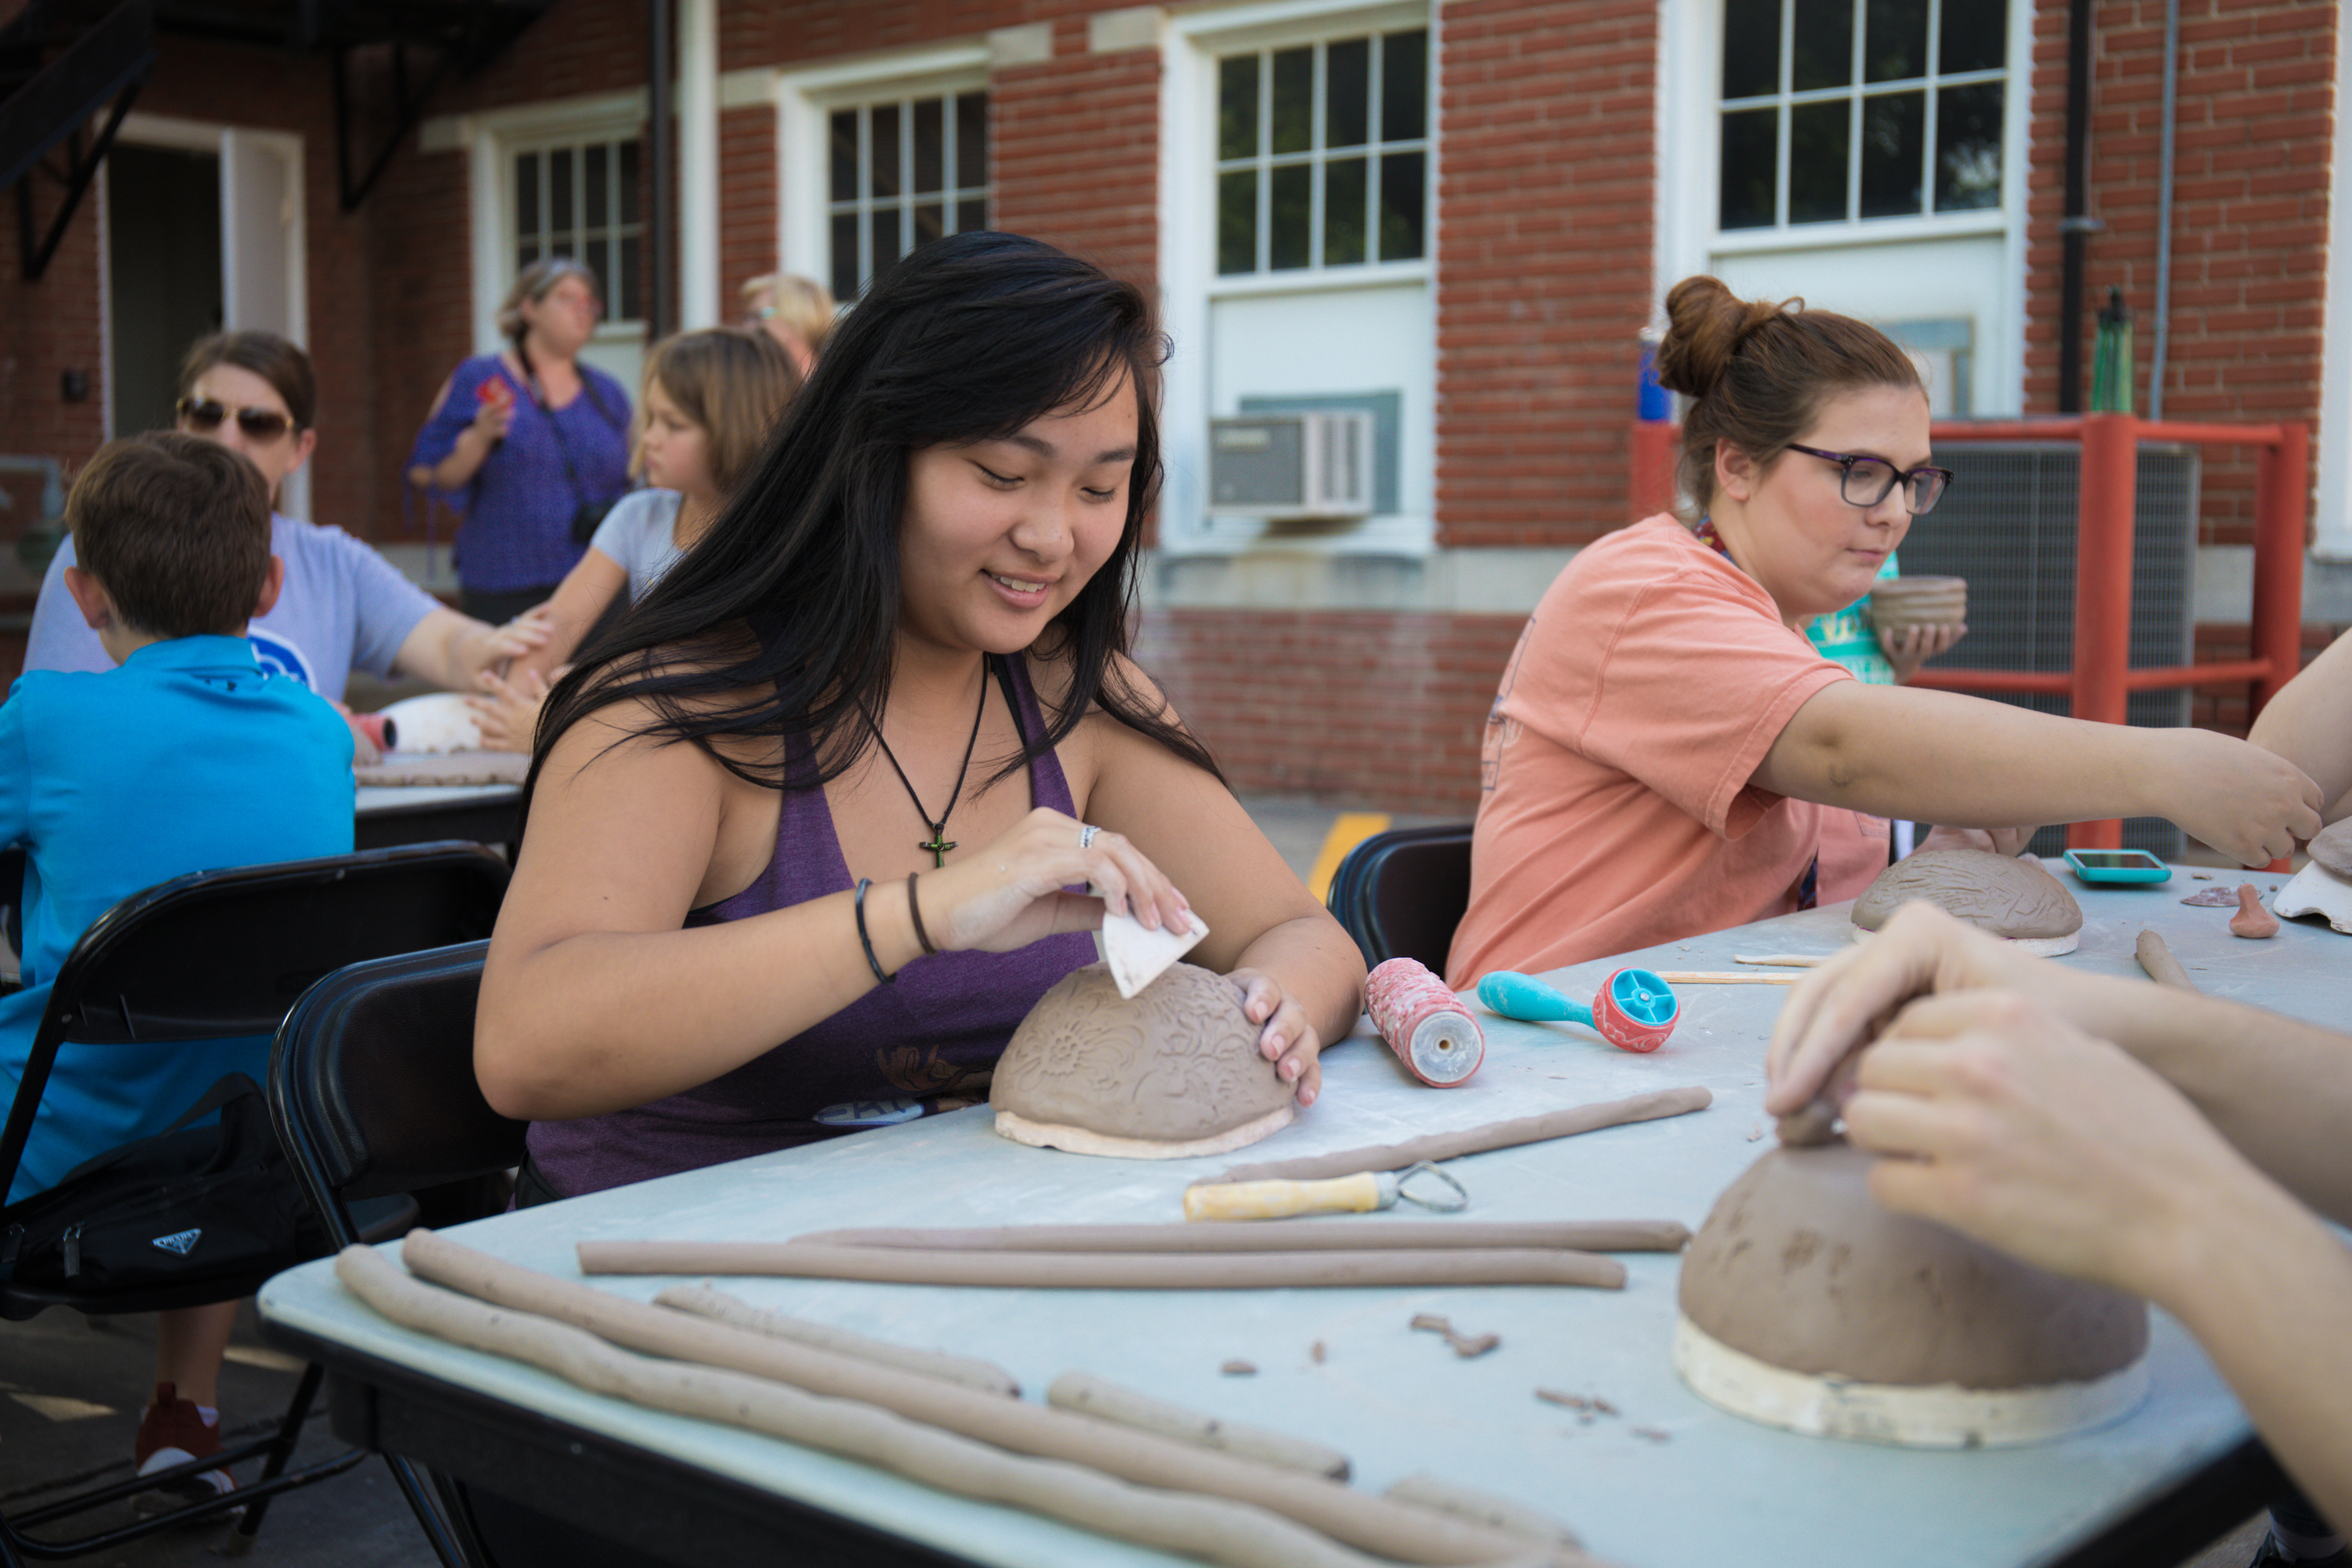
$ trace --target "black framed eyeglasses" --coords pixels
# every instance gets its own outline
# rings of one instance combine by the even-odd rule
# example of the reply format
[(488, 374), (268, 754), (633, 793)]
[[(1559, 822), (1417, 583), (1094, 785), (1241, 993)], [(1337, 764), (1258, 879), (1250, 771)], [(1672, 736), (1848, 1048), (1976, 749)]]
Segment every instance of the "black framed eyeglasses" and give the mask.
[(1833, 462), (1842, 468), (1841, 495), (1848, 504), (1865, 509), (1879, 505), (1899, 482), (1905, 487), (1905, 504), (1910, 515), (1923, 515), (1931, 510), (1956, 477), (1950, 469), (1925, 465), (1904, 472), (1881, 458), (1841, 453), (1790, 443), (1789, 449)]
[(232, 409), (215, 399), (196, 399), (182, 396), (175, 405), (177, 417), (182, 426), (193, 433), (210, 434), (233, 416), (243, 435), (256, 442), (272, 442), (297, 426), (289, 416), (276, 410), (258, 406), (242, 406)]

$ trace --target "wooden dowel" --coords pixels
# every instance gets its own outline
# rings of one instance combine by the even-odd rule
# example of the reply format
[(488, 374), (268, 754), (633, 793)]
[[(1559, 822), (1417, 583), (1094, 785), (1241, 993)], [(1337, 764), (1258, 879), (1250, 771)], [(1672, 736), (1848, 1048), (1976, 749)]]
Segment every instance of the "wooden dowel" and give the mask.
[(1796, 984), (1802, 977), (1799, 975), (1741, 972), (1664, 971), (1659, 976), (1671, 984), (1768, 984), (1789, 985)]
[(1735, 963), (1791, 967), (1813, 967), (1828, 963), (1831, 955), (1777, 954), (1765, 955), (1734, 955)]
[(1543, 1284), (1622, 1289), (1624, 1266), (1600, 1254), (1556, 1249), (1438, 1249), (1228, 1253), (1144, 1253), (972, 1252), (782, 1244), (618, 1240), (578, 1243), (579, 1269), (585, 1275), (733, 1275), (1006, 1289), (1213, 1289), (1496, 1284)]
[(1402, 1170), (1422, 1161), (1441, 1162), (1474, 1153), (1570, 1136), (1619, 1125), (1688, 1113), (1711, 1105), (1712, 1092), (1703, 1086), (1690, 1085), (1427, 1136), (1400, 1143), (1230, 1168), (1217, 1179), (1228, 1183), (1279, 1179), (1310, 1180), (1374, 1171)]
[(807, 1392), (860, 1401), (1018, 1453), (1073, 1461), (1148, 1486), (1212, 1493), (1264, 1507), (1367, 1552), (1405, 1561), (1432, 1563), (1478, 1563), (1510, 1558), (1525, 1542), (1501, 1532), (1386, 1503), (1316, 1477), (1283, 1471), (1092, 1419), (772, 1339), (531, 1270), (418, 1229), (403, 1243), (403, 1258), (416, 1275), (499, 1307), (555, 1318), (624, 1347), (789, 1383)]
[(1561, 1248), (1597, 1252), (1681, 1250), (1690, 1237), (1688, 1227), (1671, 1220), (1537, 1222), (1479, 1222), (1453, 1219), (1291, 1219), (1275, 1223), (1249, 1221), (1147, 1225), (1085, 1225), (919, 1229), (846, 1229), (804, 1234), (789, 1245), (972, 1252), (1207, 1253), (1453, 1248)]

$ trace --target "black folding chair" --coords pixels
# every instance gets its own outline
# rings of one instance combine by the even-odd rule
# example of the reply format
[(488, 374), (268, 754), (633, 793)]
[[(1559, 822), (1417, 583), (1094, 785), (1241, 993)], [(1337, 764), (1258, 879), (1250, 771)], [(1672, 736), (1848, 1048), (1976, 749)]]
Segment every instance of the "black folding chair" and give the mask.
[(1471, 823), (1387, 830), (1365, 839), (1348, 853), (1334, 874), (1326, 905), (1360, 946), (1369, 966), (1400, 956), (1411, 957), (1442, 973), (1454, 931), (1466, 907), (1470, 890)]
[[(121, 900), (92, 924), (59, 968), (0, 1139), (0, 1193), (12, 1184), (60, 1047), (92, 1049), (136, 1042), (198, 1042), (271, 1034), (313, 981), (356, 961), (488, 936), (509, 875), (505, 862), (479, 845), (450, 841), (182, 876)], [(294, 1471), (287, 1469), (323, 1373), (310, 1365), (275, 1432), (173, 1469), (100, 1488), (0, 1520), (0, 1564), (82, 1555), (205, 1516), (243, 1508), (236, 1547), (249, 1546), (273, 1496), (347, 1470), (366, 1456), (358, 1450)], [(0, 1318), (19, 1321), (58, 1304), (97, 1315), (183, 1309), (239, 1300), (257, 1291), (269, 1269), (250, 1276), (216, 1276), (196, 1284), (110, 1289), (0, 1281)], [(25, 1531), (204, 1472), (267, 1455), (257, 1484), (127, 1526), (62, 1542), (35, 1539)]]
[[(501, 1117), (483, 1098), (473, 1068), (474, 1022), (486, 942), (352, 964), (311, 986), (287, 1017), (273, 1048), (268, 1088), (273, 1122), (307, 1196), (339, 1247), (362, 1238), (352, 1205), (400, 1193), (478, 1194), (472, 1211), (445, 1199), (436, 1221), (451, 1224), (503, 1207), (504, 1192), (481, 1184), (522, 1162), (528, 1123)], [(472, 1532), (466, 1501), (446, 1479), (389, 1453), (386, 1461), (442, 1563), (457, 1568), (488, 1560)]]

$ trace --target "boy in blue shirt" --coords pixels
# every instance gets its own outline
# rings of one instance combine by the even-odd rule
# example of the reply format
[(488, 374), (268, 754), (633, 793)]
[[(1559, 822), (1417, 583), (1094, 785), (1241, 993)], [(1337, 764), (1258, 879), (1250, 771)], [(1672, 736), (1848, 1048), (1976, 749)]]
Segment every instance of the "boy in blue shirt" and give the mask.
[[(82, 471), (66, 508), (78, 560), (64, 580), (81, 616), (120, 668), (102, 673), (27, 672), (0, 707), (0, 841), (25, 847), (23, 991), (0, 999), (0, 1080), (14, 1093), (58, 970), (89, 925), (125, 896), (191, 871), (350, 852), (353, 840), (351, 734), (333, 707), (294, 680), (265, 675), (245, 637), (247, 619), (270, 608), (283, 583), (262, 476), (235, 451), (192, 436), (164, 431), (108, 444)], [(7, 1201), (43, 1191), (88, 1157), (161, 1131), (226, 1072), (264, 1073), (267, 1037), (237, 1041), (64, 1047), (58, 1054)], [(142, 1474), (219, 1451), (215, 1386), (236, 1303), (161, 1313), (157, 1392), (134, 1446)], [(232, 1478), (217, 1469), (200, 1477), (204, 1493), (233, 1490)]]

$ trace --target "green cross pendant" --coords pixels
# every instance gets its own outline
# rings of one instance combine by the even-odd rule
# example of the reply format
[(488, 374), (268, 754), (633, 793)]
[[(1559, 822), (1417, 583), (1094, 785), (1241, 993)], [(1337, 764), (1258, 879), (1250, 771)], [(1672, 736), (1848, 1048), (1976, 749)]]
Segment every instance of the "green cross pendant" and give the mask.
[(918, 847), (933, 853), (935, 859), (935, 868), (943, 868), (945, 853), (958, 847), (956, 841), (945, 841), (943, 835), (943, 824), (934, 828), (933, 837), (930, 841), (919, 843)]

